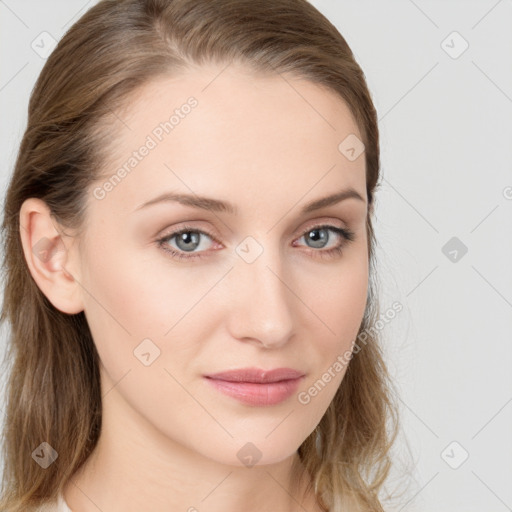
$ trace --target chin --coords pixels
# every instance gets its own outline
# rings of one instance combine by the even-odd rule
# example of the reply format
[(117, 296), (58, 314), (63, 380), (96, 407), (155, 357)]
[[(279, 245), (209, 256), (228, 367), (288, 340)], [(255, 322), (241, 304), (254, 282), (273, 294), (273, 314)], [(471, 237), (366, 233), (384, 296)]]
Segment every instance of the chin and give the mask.
[(254, 435), (245, 437), (243, 440), (235, 437), (227, 442), (220, 443), (216, 446), (211, 441), (207, 446), (197, 447), (197, 451), (201, 451), (205, 456), (219, 463), (231, 466), (251, 468), (255, 466), (271, 465), (279, 463), (295, 455), (302, 441), (302, 440), (293, 443), (288, 432), (282, 432), (286, 435), (277, 436), (272, 440), (273, 434), (268, 435), (268, 432), (262, 433), (258, 436)]

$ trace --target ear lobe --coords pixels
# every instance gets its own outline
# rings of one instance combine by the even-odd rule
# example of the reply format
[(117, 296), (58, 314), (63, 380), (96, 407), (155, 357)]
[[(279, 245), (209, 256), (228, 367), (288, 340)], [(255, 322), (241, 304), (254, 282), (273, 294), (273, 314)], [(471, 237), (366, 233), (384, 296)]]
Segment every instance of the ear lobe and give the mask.
[[(44, 201), (36, 198), (30, 198), (25, 201), (20, 210), (20, 236), (27, 265), (34, 280), (41, 291), (58, 310), (68, 314), (74, 314), (84, 311), (80, 287), (77, 279), (81, 278), (76, 273), (75, 268), (78, 256), (70, 243), (65, 238), (71, 238), (64, 234), (52, 217), (50, 210)], [(69, 248), (65, 245), (67, 241)]]

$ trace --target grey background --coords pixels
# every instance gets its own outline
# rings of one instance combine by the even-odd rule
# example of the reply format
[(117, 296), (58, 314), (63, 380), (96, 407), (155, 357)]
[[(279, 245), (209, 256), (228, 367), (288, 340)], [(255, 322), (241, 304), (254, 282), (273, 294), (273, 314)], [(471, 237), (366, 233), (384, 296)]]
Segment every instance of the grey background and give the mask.
[[(383, 312), (398, 300), (405, 308), (382, 330), (387, 361), (401, 394), (402, 433), (394, 449), (397, 465), (386, 489), (404, 491), (400, 501), (386, 510), (419, 511), (512, 511), (512, 505), (512, 275), (512, 1), (372, 0), (313, 0), (314, 4), (335, 24), (350, 45), (366, 75), (380, 119), (383, 186), (377, 195), (376, 226)], [(74, 21), (96, 2), (80, 0), (48, 1), (0, 0), (0, 133), (2, 201), (24, 128), (29, 94), (45, 60), (30, 46), (45, 30), (58, 40)], [(466, 40), (470, 47), (454, 59)], [(442, 248), (455, 236), (455, 245)], [(468, 249), (462, 256), (461, 243)]]

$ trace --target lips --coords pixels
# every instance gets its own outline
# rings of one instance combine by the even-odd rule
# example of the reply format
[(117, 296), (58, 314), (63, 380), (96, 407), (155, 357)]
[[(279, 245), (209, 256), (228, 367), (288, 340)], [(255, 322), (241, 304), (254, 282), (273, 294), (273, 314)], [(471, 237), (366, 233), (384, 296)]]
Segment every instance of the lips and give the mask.
[(235, 399), (247, 405), (258, 406), (264, 406), (275, 405), (284, 401), (290, 397), (297, 389), (304, 375), (303, 373), (293, 369), (287, 368), (281, 368), (270, 370), (265, 370), (254, 368), (246, 368), (244, 369), (229, 371), (206, 375), (205, 378), (213, 387), (222, 393)]
[(245, 368), (243, 369), (228, 371), (207, 375), (205, 377), (216, 380), (222, 380), (230, 382), (268, 383), (272, 383), (287, 380), (296, 379), (301, 377), (305, 374), (296, 370), (289, 368), (280, 368), (269, 370), (264, 370), (256, 368)]

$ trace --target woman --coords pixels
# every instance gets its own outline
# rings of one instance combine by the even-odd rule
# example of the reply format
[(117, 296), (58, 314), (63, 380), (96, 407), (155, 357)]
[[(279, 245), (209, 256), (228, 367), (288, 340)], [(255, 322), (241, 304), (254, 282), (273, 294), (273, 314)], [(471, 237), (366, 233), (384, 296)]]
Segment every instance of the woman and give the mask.
[(379, 175), (378, 119), (362, 72), (341, 34), (306, 0), (103, 0), (89, 10), (65, 35), (47, 61), (31, 95), (28, 123), (6, 198), (3, 224), (6, 278), (2, 319), (10, 321), (9, 379), (4, 452), (5, 467), (1, 509), (10, 512), (33, 510), (86, 511), (240, 510), (383, 511), (379, 494), (391, 466), (389, 451), (397, 432), (397, 409), (375, 329), (380, 314), (375, 294), (374, 235), (371, 221)]

